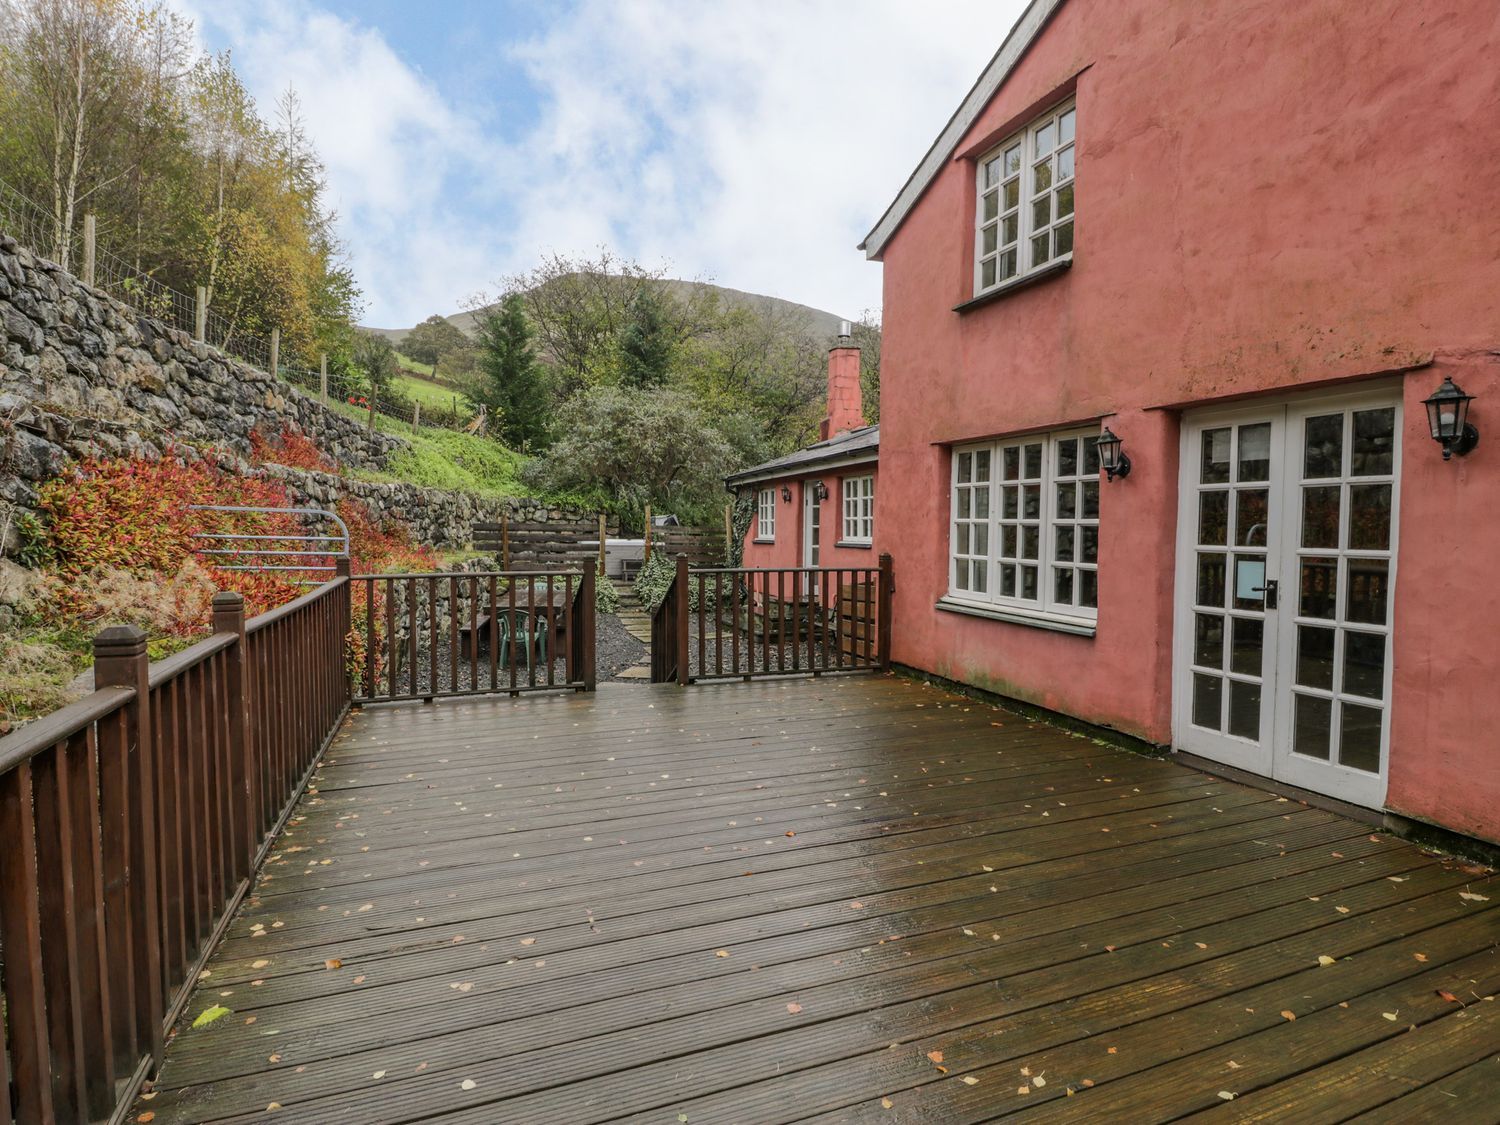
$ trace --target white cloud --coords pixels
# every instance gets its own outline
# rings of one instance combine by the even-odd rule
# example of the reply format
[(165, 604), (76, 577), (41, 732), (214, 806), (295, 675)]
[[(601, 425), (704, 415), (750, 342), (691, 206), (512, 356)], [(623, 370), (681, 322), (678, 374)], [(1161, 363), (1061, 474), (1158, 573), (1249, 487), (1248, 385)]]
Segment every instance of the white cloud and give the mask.
[(493, 121), (492, 107), (449, 104), (435, 84), (404, 61), (379, 30), (355, 25), (304, 0), (247, 0), (193, 13), (233, 47), (236, 64), (265, 106), (290, 82), (301, 93), (311, 134), (327, 164), (341, 231), (370, 304), (368, 323), (410, 324), (554, 250), (585, 254), (601, 244), (649, 263), (668, 262), (674, 274), (775, 294), (851, 315), (879, 303), (879, 269), (853, 248), (897, 191), (1023, 7), (1020, 0), (958, 0), (922, 5), (896, 0), (689, 4), (676, 0), (588, 0), (557, 11), (543, 31), (525, 44), (507, 41), (503, 27), (472, 48), (525, 71), (537, 98), (537, 114), (522, 132)]

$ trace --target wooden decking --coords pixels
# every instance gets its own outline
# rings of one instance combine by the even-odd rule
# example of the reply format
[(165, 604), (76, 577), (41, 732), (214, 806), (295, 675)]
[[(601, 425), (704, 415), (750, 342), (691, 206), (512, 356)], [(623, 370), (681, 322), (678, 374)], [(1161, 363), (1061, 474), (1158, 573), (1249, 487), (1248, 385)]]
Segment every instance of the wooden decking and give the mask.
[(593, 694), (372, 708), (354, 715), (204, 978), (188, 1016), (220, 1004), (231, 1013), (173, 1038), (158, 1086), (130, 1115), (140, 1121), (516, 1122), (979, 1122), (999, 1118), (1146, 1122), (1211, 1113), (1215, 1120), (1491, 1122), (1500, 1119), (1499, 890), (1486, 876), (1334, 815), (1162, 761), (1139, 757), (898, 678), (844, 678), (678, 688), (608, 686)]

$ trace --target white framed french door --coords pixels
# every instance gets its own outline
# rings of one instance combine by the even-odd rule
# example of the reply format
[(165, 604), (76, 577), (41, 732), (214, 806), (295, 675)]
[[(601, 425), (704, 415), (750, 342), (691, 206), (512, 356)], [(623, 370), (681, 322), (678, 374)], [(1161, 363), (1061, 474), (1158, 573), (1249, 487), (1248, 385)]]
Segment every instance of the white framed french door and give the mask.
[(818, 482), (804, 482), (802, 489), (804, 505), (804, 537), (803, 566), (815, 568), (819, 566), (821, 543), (821, 520), (820, 503), (817, 496)]
[(1384, 799), (1389, 748), (1392, 617), (1400, 466), (1400, 392), (1380, 390), (1191, 416), (1184, 419), (1174, 637), (1173, 742), (1178, 748), (1354, 803), (1378, 808)]

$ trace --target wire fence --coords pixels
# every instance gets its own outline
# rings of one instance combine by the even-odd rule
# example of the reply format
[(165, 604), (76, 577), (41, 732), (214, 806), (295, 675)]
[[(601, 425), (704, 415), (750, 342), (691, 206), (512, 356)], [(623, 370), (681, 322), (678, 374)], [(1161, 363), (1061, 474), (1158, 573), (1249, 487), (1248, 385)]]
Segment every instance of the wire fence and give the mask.
[[(267, 372), (271, 370), (273, 353), (280, 352), (271, 336), (247, 331), (195, 294), (189, 294), (167, 285), (97, 240), (89, 245), (86, 216), (78, 215), (71, 224), (60, 223), (54, 214), (0, 179), (0, 231), (113, 297), (137, 312), (202, 340), (205, 344)], [(276, 375), (340, 412), (360, 415), (372, 426), (387, 432), (431, 428), (482, 433), (488, 424), (485, 411), (445, 385), (432, 381), (430, 392), (419, 397), (407, 394), (391, 380), (376, 388), (362, 372), (325, 371), (323, 363), (316, 369), (276, 354)], [(403, 376), (420, 380), (418, 374), (402, 371)]]

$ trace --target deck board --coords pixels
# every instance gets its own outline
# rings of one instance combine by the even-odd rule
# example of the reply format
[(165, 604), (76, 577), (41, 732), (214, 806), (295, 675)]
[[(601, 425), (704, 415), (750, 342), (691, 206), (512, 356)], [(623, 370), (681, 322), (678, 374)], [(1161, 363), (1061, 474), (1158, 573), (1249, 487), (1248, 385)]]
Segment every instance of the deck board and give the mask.
[(1494, 990), (1500, 983), (1500, 895), (1488, 877), (1332, 814), (1163, 761), (1144, 758), (898, 677), (858, 677), (673, 688), (610, 686), (595, 694), (373, 707), (352, 715), (203, 977), (187, 1016), (219, 1003), (232, 1013), (202, 1029), (179, 1028), (152, 1096), (135, 1106), (157, 1123), (263, 1119), (325, 1121), (591, 1122), (620, 1120), (713, 1122), (856, 1121), (980, 1122), (1002, 1118), (1153, 1120), (1209, 1112), (1226, 1120), (1331, 1120), (1433, 1105), (1457, 1121), (1493, 1116)]

